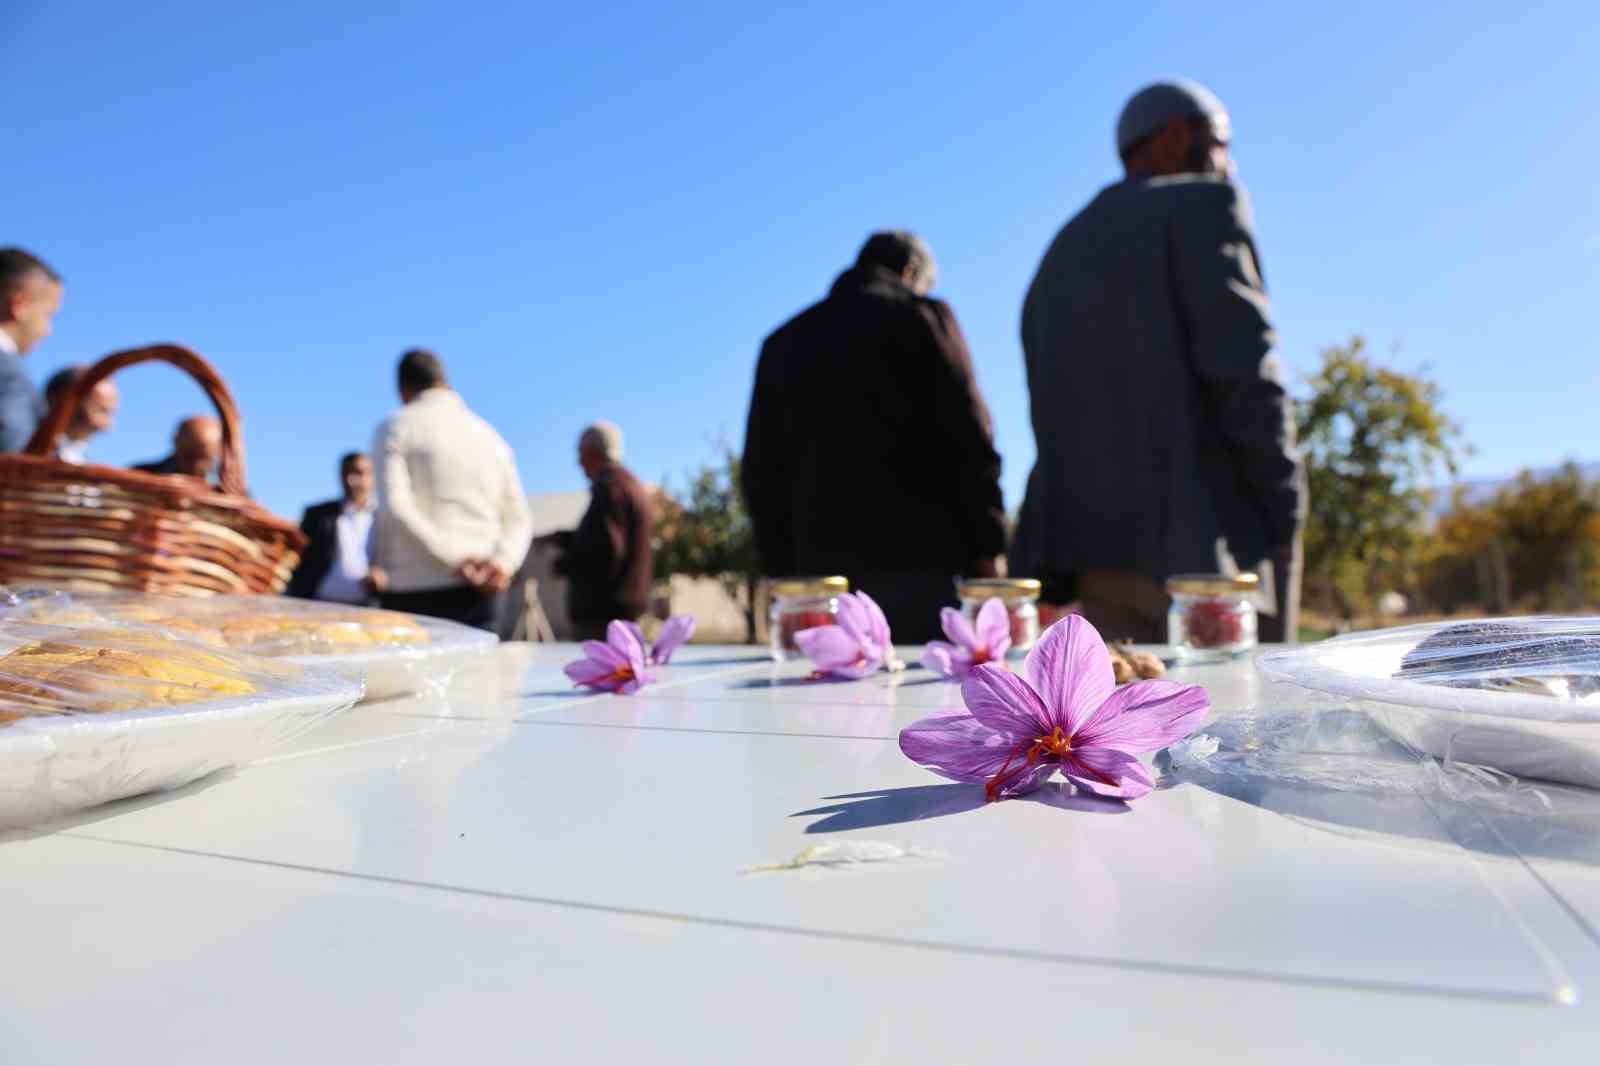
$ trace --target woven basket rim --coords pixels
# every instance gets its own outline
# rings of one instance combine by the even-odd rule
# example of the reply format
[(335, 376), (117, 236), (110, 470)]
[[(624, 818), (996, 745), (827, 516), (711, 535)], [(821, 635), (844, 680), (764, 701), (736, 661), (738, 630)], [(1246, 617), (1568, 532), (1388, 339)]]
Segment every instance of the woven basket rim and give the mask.
[(50, 475), (49, 479), (77, 483), (90, 487), (97, 483), (108, 483), (127, 490), (166, 497), (174, 503), (187, 502), (191, 504), (235, 512), (243, 517), (292, 535), (290, 541), (303, 548), (305, 537), (298, 524), (274, 514), (252, 498), (227, 494), (202, 479), (176, 474), (158, 474), (95, 463), (71, 464), (54, 458), (12, 453), (0, 454), (0, 478), (10, 468), (28, 480), (39, 481)]

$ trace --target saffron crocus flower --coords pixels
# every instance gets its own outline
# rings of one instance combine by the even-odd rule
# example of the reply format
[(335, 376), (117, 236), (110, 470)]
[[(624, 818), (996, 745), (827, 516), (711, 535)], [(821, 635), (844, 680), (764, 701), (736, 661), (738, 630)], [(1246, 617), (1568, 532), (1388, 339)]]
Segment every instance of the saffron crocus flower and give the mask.
[(581, 647), (585, 657), (566, 665), (563, 670), (576, 685), (597, 690), (626, 694), (635, 692), (644, 684), (654, 680), (654, 675), (647, 670), (646, 650), (643, 643), (626, 622), (613, 621), (607, 626), (607, 641), (584, 641)]
[(1151, 790), (1155, 781), (1136, 755), (1157, 750), (1186, 737), (1200, 725), (1211, 707), (1205, 689), (1162, 680), (1140, 681), (1116, 689), (1109, 654), (1099, 633), (1081, 616), (1071, 616), (1050, 627), (1025, 658), (1022, 678), (995, 664), (976, 665), (967, 675), (961, 688), (967, 710), (940, 713), (921, 720), (900, 732), (900, 750), (922, 766), (954, 781), (983, 782), (988, 800), (1018, 796), (1040, 787), (1057, 768), (1078, 790), (1130, 800)]
[(950, 642), (934, 641), (928, 643), (921, 659), (922, 665), (946, 678), (962, 678), (975, 666), (988, 662), (1002, 662), (1011, 644), (1009, 614), (1000, 598), (992, 597), (987, 600), (978, 611), (975, 624), (971, 623), (956, 609), (947, 607), (941, 610), (942, 627)]
[[(648, 665), (665, 665), (679, 648), (691, 638), (696, 626), (696, 619), (690, 615), (677, 615), (668, 618), (662, 625), (654, 644), (647, 646), (646, 659)], [(642, 630), (635, 622), (627, 621), (623, 625), (628, 626), (643, 647), (647, 645)]]
[(799, 649), (814, 663), (815, 677), (851, 680), (866, 677), (887, 664), (892, 668), (899, 664), (893, 657), (889, 626), (881, 609), (866, 593), (840, 594), (836, 624), (805, 629), (794, 635)]

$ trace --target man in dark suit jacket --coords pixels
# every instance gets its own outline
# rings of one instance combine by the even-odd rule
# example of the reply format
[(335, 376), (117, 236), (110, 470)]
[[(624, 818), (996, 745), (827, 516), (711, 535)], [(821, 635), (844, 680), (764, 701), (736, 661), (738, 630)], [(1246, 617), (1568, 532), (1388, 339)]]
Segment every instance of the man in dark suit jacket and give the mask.
[(363, 453), (351, 452), (339, 460), (343, 498), (312, 505), (305, 510), (300, 527), (309, 540), (286, 591), (291, 596), (335, 602), (366, 604), (373, 602), (383, 583), (383, 575), (369, 555), (375, 511), (372, 461)]
[(1058, 233), (1042, 260), (1024, 303), (1022, 332), (1038, 457), (1029, 484), (1012, 553), (1013, 564), (1034, 574), (1075, 574), (1083, 612), (1108, 638), (1165, 641), (1166, 579), (1176, 574), (1219, 570), (1223, 548), (1243, 568), (1270, 562), (1277, 600), (1262, 621), (1262, 639), (1294, 639), (1298, 599), (1298, 533), (1305, 501), (1290, 399), (1285, 390), (1246, 198), (1231, 176), (1229, 117), (1213, 94), (1191, 82), (1169, 82), (1147, 87), (1128, 101), (1116, 135), (1127, 177), (1105, 188)]
[(801, 312), (765, 340), (758, 360), (740, 475), (763, 571), (768, 576), (841, 574), (880, 603), (899, 642), (915, 643), (939, 636), (939, 608), (955, 603), (955, 577), (1003, 577), (1006, 528), (1000, 484), (1001, 459), (994, 446), (988, 409), (978, 389), (968, 348), (949, 304), (929, 297), (935, 274), (932, 256), (921, 239), (906, 231), (873, 234), (824, 300)]

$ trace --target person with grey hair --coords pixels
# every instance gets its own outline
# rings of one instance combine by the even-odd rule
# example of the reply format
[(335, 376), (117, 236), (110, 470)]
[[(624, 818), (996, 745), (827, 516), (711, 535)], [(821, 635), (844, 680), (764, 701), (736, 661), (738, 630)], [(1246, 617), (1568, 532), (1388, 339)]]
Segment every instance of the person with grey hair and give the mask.
[(635, 620), (646, 612), (650, 599), (656, 514), (650, 491), (622, 464), (624, 438), (618, 426), (601, 420), (580, 432), (577, 460), (591, 484), (591, 501), (576, 530), (560, 532), (553, 538), (563, 553), (554, 570), (569, 580), (568, 610), (578, 639), (604, 639), (608, 623), (613, 620)]
[(994, 447), (989, 412), (979, 391), (966, 342), (948, 303), (928, 297), (937, 274), (928, 246), (911, 232), (873, 233), (824, 299), (778, 328), (762, 345), (749, 409), (740, 481), (753, 524), (762, 570), (768, 576), (841, 574), (880, 603), (898, 640), (916, 643), (939, 636), (939, 608), (956, 603), (954, 577), (1003, 574), (1006, 525), (999, 479), (1002, 460)]
[(1182, 573), (1259, 565), (1274, 592), (1261, 620), (1263, 640), (1295, 639), (1298, 604), (1298, 539), (1305, 506), (1304, 480), (1295, 443), (1292, 405), (1285, 390), (1246, 196), (1233, 179), (1231, 119), (1216, 95), (1191, 81), (1166, 81), (1143, 88), (1128, 101), (1116, 126), (1116, 145), (1126, 177), (1108, 186), (1060, 230), (1044, 256), (1024, 301), (1022, 333), (1037, 452), (1011, 553), (1014, 564), (1040, 577), (1074, 577), (1082, 611), (1109, 639), (1166, 640), (1167, 578)]

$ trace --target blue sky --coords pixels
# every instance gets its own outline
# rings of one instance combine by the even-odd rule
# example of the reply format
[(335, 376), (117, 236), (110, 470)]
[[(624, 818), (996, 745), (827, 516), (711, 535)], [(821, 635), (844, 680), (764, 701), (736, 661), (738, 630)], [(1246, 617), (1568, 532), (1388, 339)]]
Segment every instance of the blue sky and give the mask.
[[(1234, 112), (1236, 160), (1251, 194), (1284, 357), (1298, 379), (1326, 346), (1359, 332), (1400, 367), (1431, 367), (1474, 448), (1470, 477), (1600, 455), (1594, 429), (1600, 365), (1594, 310), (1600, 271), (1600, 102), (1593, 73), (1600, 23), (1584, 5), (1308, 5), (1082, 4), (544, 5), (286, 2), (264, 5), (0, 0), (6, 8), (9, 188), (0, 206), (0, 240), (39, 251), (68, 277), (57, 333), (29, 357), (36, 374), (125, 347), (168, 339), (192, 345), (220, 366), (244, 407), (253, 491), (280, 514), (333, 492), (335, 455), (364, 443), (393, 400), (392, 364), (410, 344), (438, 350), (466, 398), (511, 440), (530, 492), (582, 488), (572, 446), (585, 421), (610, 417), (627, 430), (630, 466), (654, 481), (708, 461), (719, 434), (739, 443), (756, 349), (765, 332), (822, 294), (872, 228), (913, 227), (930, 240), (995, 414), (1011, 508), (1034, 458), (1017, 326), (1022, 291), (1054, 230), (1117, 173), (1110, 131), (1121, 101), (1144, 81), (1179, 73), (1208, 83)], [(199, 394), (170, 369), (127, 372), (119, 426), (95, 450), (113, 463), (160, 456), (177, 417), (201, 408)]]

